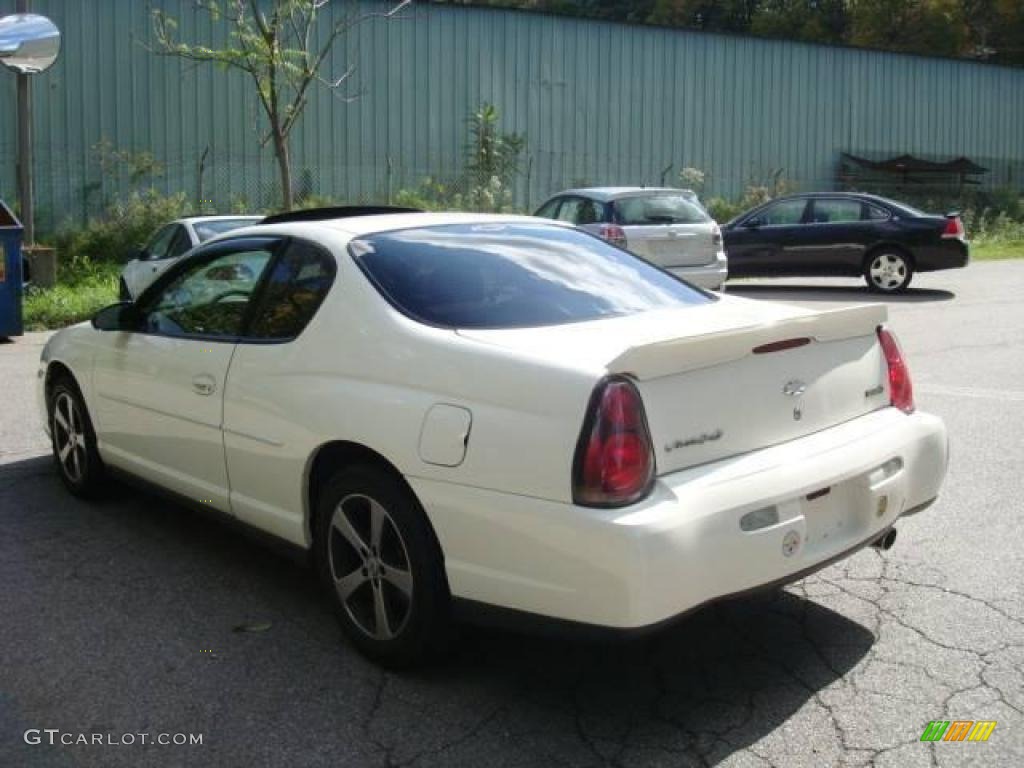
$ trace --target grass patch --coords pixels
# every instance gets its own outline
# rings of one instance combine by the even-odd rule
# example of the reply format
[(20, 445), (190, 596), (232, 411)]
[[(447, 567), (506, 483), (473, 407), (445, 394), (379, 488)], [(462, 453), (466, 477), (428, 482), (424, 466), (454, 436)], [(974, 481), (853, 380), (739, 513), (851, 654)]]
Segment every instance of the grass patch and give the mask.
[(100, 309), (118, 301), (118, 280), (121, 270), (121, 264), (109, 262), (95, 262), (81, 260), (60, 270), (57, 284), (51, 288), (30, 287), (24, 298), (24, 321), (26, 330), (33, 331), (61, 328), (89, 319)]
[(47, 289), (31, 287), (24, 297), (24, 322), (27, 330), (57, 329), (89, 319), (100, 309), (118, 301), (118, 282), (123, 262), (133, 248), (140, 246), (159, 226), (193, 212), (184, 194), (164, 196), (152, 189), (112, 203), (101, 216), (91, 220), (83, 226), (70, 228), (58, 233), (51, 244), (57, 248), (59, 266), (57, 286)]
[(972, 260), (992, 260), (1024, 258), (1024, 240), (1017, 241), (983, 241), (979, 243), (972, 243), (970, 252)]

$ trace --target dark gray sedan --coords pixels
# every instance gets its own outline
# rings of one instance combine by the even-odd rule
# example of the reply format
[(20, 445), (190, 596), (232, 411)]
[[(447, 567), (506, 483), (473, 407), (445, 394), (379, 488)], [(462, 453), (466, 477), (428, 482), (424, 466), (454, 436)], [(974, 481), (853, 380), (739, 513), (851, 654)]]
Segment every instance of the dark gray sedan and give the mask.
[(730, 277), (761, 276), (863, 276), (870, 289), (891, 294), (906, 290), (915, 272), (964, 267), (969, 263), (969, 249), (959, 214), (929, 215), (904, 204), (872, 195), (849, 193), (814, 193), (782, 197), (742, 214), (722, 227)]

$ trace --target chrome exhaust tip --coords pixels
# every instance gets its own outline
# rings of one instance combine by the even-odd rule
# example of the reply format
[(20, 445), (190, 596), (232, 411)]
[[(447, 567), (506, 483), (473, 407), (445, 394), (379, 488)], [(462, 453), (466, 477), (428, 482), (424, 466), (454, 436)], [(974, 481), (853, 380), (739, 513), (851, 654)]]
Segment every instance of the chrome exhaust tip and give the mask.
[(890, 529), (883, 534), (871, 543), (871, 546), (882, 551), (887, 551), (892, 548), (896, 540), (897, 532), (895, 529)]

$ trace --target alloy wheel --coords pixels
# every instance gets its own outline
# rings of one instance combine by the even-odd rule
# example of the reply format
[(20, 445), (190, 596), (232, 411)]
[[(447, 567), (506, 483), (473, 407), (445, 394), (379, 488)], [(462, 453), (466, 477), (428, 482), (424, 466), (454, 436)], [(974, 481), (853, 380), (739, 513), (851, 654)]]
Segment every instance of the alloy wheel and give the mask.
[(902, 256), (892, 253), (885, 253), (873, 258), (869, 268), (869, 275), (872, 284), (880, 290), (890, 292), (898, 289), (905, 283), (910, 268)]
[(363, 633), (377, 640), (391, 640), (400, 634), (408, 622), (413, 605), (414, 581), (406, 544), (394, 520), (382, 504), (366, 495), (352, 494), (343, 498), (333, 511), (327, 548), (330, 573), (338, 598), (351, 620)]
[(78, 406), (73, 397), (66, 392), (60, 392), (54, 402), (53, 411), (53, 431), (55, 448), (61, 468), (69, 480), (76, 484), (81, 482), (84, 476), (87, 458), (84, 423)]

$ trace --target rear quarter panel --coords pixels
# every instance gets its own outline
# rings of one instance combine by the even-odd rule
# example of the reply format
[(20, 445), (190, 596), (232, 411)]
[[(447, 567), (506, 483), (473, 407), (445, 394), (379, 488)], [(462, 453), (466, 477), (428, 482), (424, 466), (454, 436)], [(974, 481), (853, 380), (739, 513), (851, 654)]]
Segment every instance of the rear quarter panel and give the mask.
[[(486, 343), (462, 337), (452, 331), (424, 326), (399, 314), (376, 292), (345, 252), (336, 252), (340, 260), (337, 281), (311, 324), (297, 340), (286, 344), (239, 344), (232, 362), (225, 393), (224, 423), (233, 505), (238, 515), (297, 543), (308, 544), (308, 531), (304, 530), (305, 482), (318, 448), (332, 441), (351, 441), (381, 454), (407, 478), (421, 478), (558, 501), (571, 501), (571, 467), (584, 411), (599, 374), (545, 364)], [(419, 454), (420, 435), (427, 413), (437, 404), (457, 406), (473, 414), (464, 461), (454, 468), (428, 463)]]

